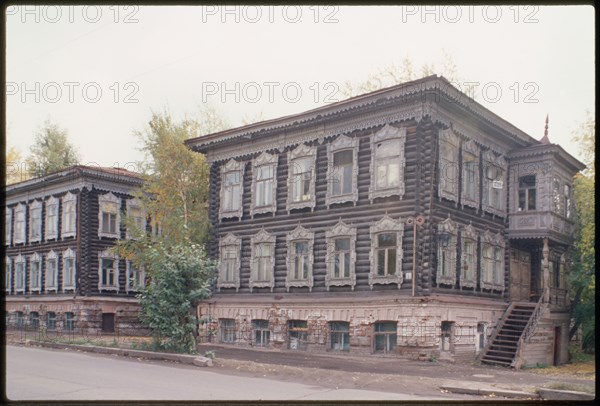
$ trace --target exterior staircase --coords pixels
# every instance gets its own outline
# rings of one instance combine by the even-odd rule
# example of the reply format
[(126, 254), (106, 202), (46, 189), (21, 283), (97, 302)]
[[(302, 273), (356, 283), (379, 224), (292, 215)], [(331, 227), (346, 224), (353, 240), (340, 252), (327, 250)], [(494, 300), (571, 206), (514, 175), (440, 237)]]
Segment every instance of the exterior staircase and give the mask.
[(533, 325), (532, 320), (535, 312), (536, 316), (539, 308), (539, 303), (519, 302), (513, 302), (508, 308), (506, 312), (499, 322), (496, 332), (491, 338), (480, 359), (482, 363), (509, 367), (513, 366), (525, 332), (530, 330)]

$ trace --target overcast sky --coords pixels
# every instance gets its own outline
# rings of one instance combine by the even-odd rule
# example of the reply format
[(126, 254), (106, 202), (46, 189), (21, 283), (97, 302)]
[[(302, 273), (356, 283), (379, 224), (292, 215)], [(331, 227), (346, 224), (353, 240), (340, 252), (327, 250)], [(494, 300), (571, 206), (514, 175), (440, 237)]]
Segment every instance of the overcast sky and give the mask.
[(418, 71), (424, 63), (441, 66), (444, 51), (451, 55), (464, 82), (477, 82), (476, 99), (486, 107), (537, 139), (542, 137), (546, 114), (550, 114), (550, 140), (579, 157), (571, 132), (585, 117), (586, 110), (594, 113), (595, 96), (594, 49), (594, 10), (591, 6), (519, 7), (262, 7), (66, 7), (17, 6), (7, 8), (7, 146), (17, 146), (25, 157), (37, 129), (47, 118), (65, 128), (82, 155), (82, 163), (95, 163), (105, 166), (123, 166), (140, 159), (139, 141), (132, 132), (145, 126), (153, 111), (168, 109), (175, 118), (196, 114), (203, 103), (212, 103), (237, 127), (245, 117), (267, 119), (304, 111), (344, 98), (336, 91), (347, 81), (360, 81), (381, 68), (409, 57)]

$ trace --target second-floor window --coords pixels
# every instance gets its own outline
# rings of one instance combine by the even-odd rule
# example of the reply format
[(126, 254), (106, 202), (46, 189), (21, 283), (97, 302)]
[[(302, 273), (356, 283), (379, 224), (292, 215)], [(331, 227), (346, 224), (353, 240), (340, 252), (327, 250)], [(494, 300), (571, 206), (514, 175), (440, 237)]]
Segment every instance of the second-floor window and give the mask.
[(261, 230), (251, 238), (251, 262), (250, 289), (257, 287), (270, 287), (272, 292), (274, 286), (274, 271), (275, 249), (275, 236), (263, 230)]
[(563, 198), (564, 198), (563, 191), (561, 187), (561, 182), (558, 177), (554, 177), (552, 181), (552, 201), (551, 203), (552, 211), (559, 214), (564, 215), (564, 211), (563, 206), (564, 202)]
[(357, 184), (358, 168), (357, 158), (359, 142), (358, 138), (354, 138), (342, 135), (327, 145), (328, 151), (328, 165), (327, 186), (326, 203), (328, 206), (335, 203), (341, 203), (349, 201), (356, 202), (358, 199), (358, 188)]
[(371, 183), (369, 197), (371, 201), (378, 197), (387, 197), (396, 195), (401, 198), (404, 194), (404, 168), (405, 164), (404, 149), (406, 134), (406, 128), (398, 128), (388, 125), (386, 125), (374, 135), (371, 140)]
[(449, 218), (438, 224), (438, 234), (438, 249), (437, 260), (438, 264), (437, 269), (437, 285), (441, 284), (454, 286), (456, 282), (456, 266), (457, 244), (457, 225)]
[(62, 221), (61, 238), (72, 237), (76, 236), (76, 215), (77, 195), (69, 192), (62, 199)]
[(52, 197), (46, 201), (46, 213), (45, 236), (46, 240), (58, 238), (58, 199)]
[(134, 291), (138, 291), (144, 288), (145, 284), (145, 274), (144, 267), (135, 265), (132, 261), (127, 261), (126, 287), (128, 292)]
[(15, 226), (14, 235), (14, 244), (20, 243), (24, 243), (26, 239), (26, 226), (25, 228), (26, 221), (26, 217), (25, 206), (22, 204), (18, 204), (15, 209), (15, 221), (14, 228)]
[(58, 287), (58, 257), (54, 251), (51, 251), (46, 258), (45, 286), (45, 291), (56, 291)]
[(536, 210), (536, 175), (528, 175), (519, 178), (518, 201), (518, 211), (531, 211)]
[(397, 283), (399, 288), (403, 278), (401, 266), (402, 262), (402, 239), (403, 225), (400, 220), (395, 220), (386, 215), (379, 221), (370, 227), (371, 245), (371, 270), (369, 276), (369, 284), (372, 288), (374, 284), (382, 284)]
[(5, 245), (9, 245), (11, 244), (12, 224), (12, 208), (6, 207), (5, 208)]
[(12, 263), (10, 258), (6, 256), (5, 261), (5, 291), (7, 292), (11, 292), (12, 284)]
[(289, 212), (292, 209), (308, 207), (314, 209), (316, 203), (315, 194), (315, 175), (316, 171), (315, 166), (317, 150), (315, 146), (312, 147), (302, 144), (288, 152), (288, 191), (287, 208)]
[(221, 288), (234, 288), (239, 289), (240, 285), (239, 270), (240, 272), (241, 239), (230, 233), (219, 240), (220, 252), (220, 259), (217, 283), (217, 287), (220, 291)]
[(313, 283), (313, 276), (312, 272), (313, 262), (313, 251), (314, 233), (299, 225), (287, 236), (287, 266), (286, 287), (289, 292), (290, 287), (308, 287), (312, 291)]
[(70, 248), (63, 252), (63, 281), (62, 279), (63, 287), (63, 291), (75, 289), (76, 281), (76, 263), (75, 252)]
[(121, 199), (111, 193), (107, 193), (107, 194), (99, 196), (99, 229), (98, 233), (99, 237), (106, 237), (119, 238), (120, 220), (120, 209)]
[(326, 232), (326, 239), (327, 249), (326, 260), (327, 270), (325, 282), (328, 291), (331, 286), (341, 286), (350, 285), (353, 290), (356, 283), (355, 266), (355, 260), (356, 254), (355, 250), (356, 236), (356, 228), (348, 226), (344, 222), (340, 221), (331, 229)]
[(107, 250), (98, 254), (99, 256), (99, 264), (98, 287), (99, 290), (119, 290), (119, 270), (118, 266), (119, 260), (114, 254)]
[(25, 288), (25, 260), (20, 254), (15, 261), (15, 292), (24, 292)]
[(458, 202), (459, 171), (459, 139), (450, 128), (439, 132), (439, 182), (438, 189), (439, 197)]
[(477, 243), (478, 235), (475, 229), (470, 225), (463, 228), (461, 236), (462, 242), (460, 268), (460, 287), (476, 287), (477, 261)]
[(30, 241), (40, 241), (41, 237), (42, 229), (42, 203), (37, 200), (30, 204)]
[(139, 233), (145, 233), (146, 227), (146, 217), (144, 212), (142, 208), (141, 202), (137, 199), (128, 199), (127, 202), (127, 213), (133, 224), (136, 230), (127, 229), (127, 238), (132, 238)]
[(35, 253), (30, 258), (30, 264), (29, 285), (30, 291), (39, 291), (41, 286), (41, 262), (39, 254)]
[(564, 216), (569, 219), (571, 218), (572, 207), (571, 206), (571, 186), (567, 184), (564, 185), (563, 196), (564, 201), (563, 204), (564, 212)]
[(278, 156), (274, 154), (272, 155), (264, 152), (254, 159), (252, 164), (253, 170), (252, 188), (253, 194), (251, 208), (251, 215), (262, 213), (276, 212), (276, 197), (277, 183), (276, 176), (277, 172)]
[(461, 204), (470, 206), (479, 209), (479, 188), (480, 184), (479, 167), (479, 150), (473, 140), (463, 143), (462, 168), (462, 181)]
[(244, 164), (232, 159), (222, 167), (220, 202), (219, 212), (220, 218), (242, 217), (243, 175)]
[(481, 287), (487, 289), (500, 290), (504, 290), (504, 241), (501, 234), (492, 235), (488, 230), (482, 235), (481, 260)]

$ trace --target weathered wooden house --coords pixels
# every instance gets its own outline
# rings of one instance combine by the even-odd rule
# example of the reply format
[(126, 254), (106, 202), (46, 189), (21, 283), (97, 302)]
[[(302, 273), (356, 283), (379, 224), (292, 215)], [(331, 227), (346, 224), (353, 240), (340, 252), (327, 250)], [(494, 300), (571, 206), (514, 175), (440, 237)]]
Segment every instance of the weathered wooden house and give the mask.
[(143, 272), (110, 251), (116, 240), (128, 236), (121, 219), (124, 212), (144, 225), (146, 220), (138, 201), (132, 198), (132, 191), (140, 187), (142, 180), (138, 174), (124, 169), (87, 166), (74, 166), (61, 171), (7, 186), (5, 190), (5, 235), (4, 240), (5, 256), (5, 322), (14, 327), (45, 327), (49, 330), (66, 330), (80, 328), (87, 332), (114, 331), (115, 327), (131, 327), (136, 325), (139, 308), (135, 294), (136, 288), (144, 279)]
[(213, 297), (199, 306), (203, 339), (232, 344), (297, 350), (400, 354), (425, 359), (472, 360), (479, 356), (483, 361), (519, 367), (524, 364), (557, 364), (567, 361), (568, 305), (567, 289), (568, 253), (573, 240), (572, 177), (585, 166), (545, 137), (540, 142), (455, 89), (446, 79), (434, 75), (293, 115), (199, 137), (186, 142), (190, 148), (205, 155), (210, 165), (211, 256), (220, 262)]

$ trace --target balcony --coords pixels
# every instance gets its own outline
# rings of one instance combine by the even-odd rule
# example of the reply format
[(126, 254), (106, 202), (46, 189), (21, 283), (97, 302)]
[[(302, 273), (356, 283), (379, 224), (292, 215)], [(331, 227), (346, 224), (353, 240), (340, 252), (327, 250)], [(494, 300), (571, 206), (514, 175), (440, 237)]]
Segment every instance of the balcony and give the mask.
[(548, 237), (559, 242), (569, 244), (572, 242), (573, 228), (573, 223), (562, 216), (550, 211), (524, 211), (526, 212), (511, 213), (509, 216), (509, 238), (541, 238)]

